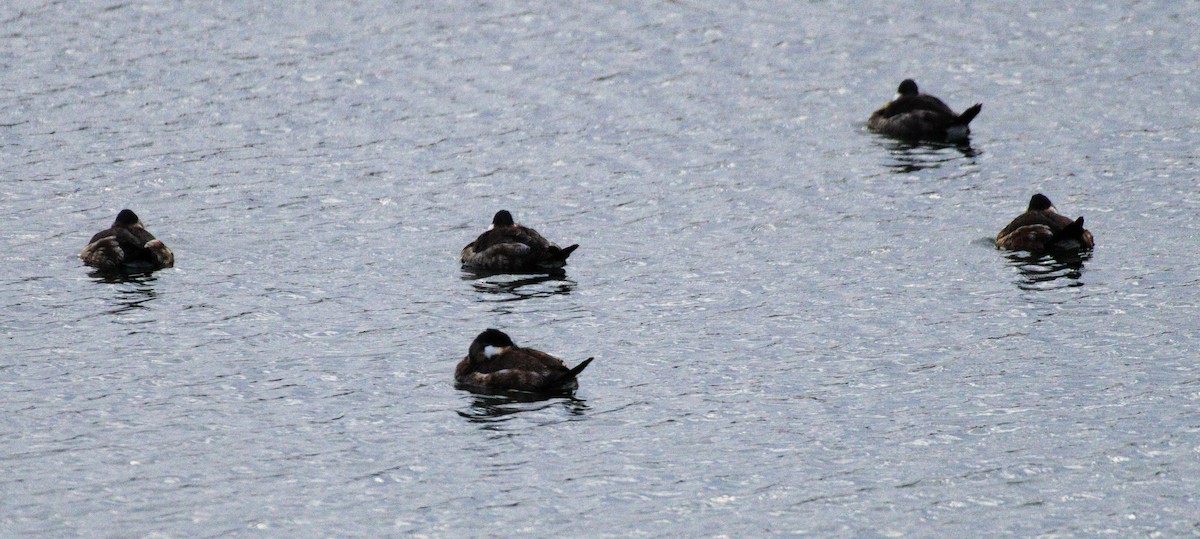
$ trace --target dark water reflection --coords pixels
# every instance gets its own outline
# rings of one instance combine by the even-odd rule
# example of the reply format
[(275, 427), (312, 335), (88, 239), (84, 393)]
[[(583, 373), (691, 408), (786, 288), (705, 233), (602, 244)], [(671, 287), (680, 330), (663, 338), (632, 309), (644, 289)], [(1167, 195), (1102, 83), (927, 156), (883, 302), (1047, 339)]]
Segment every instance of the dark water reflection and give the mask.
[(97, 282), (110, 283), (135, 282), (149, 282), (155, 280), (154, 273), (159, 270), (150, 268), (142, 269), (132, 267), (127, 270), (121, 271), (109, 271), (94, 269), (89, 269), (88, 276)]
[(116, 315), (127, 314), (138, 311), (149, 310), (151, 302), (159, 298), (154, 285), (158, 279), (152, 271), (137, 273), (119, 273), (94, 271), (88, 274), (97, 283), (116, 285), (115, 294), (112, 300), (114, 307), (106, 313)]
[(565, 272), (540, 275), (496, 273), (465, 270), (461, 280), (470, 281), (472, 288), (478, 292), (495, 297), (490, 299), (486, 296), (481, 297), (480, 301), (506, 302), (570, 294), (577, 286), (576, 282), (566, 278)]
[(585, 400), (577, 398), (573, 395), (544, 396), (531, 393), (514, 391), (501, 394), (483, 394), (475, 393), (471, 395), (471, 400), (468, 409), (456, 412), (473, 423), (489, 424), (510, 420), (513, 415), (548, 410), (558, 410), (570, 417), (583, 417), (589, 408)]
[(956, 161), (962, 160), (967, 164), (977, 164), (976, 158), (983, 153), (972, 147), (969, 140), (958, 143), (916, 142), (895, 140), (880, 136), (881, 145), (885, 148), (893, 160), (884, 164), (890, 171), (897, 174), (904, 174), (922, 171), (928, 169), (935, 169)]
[(1060, 252), (1045, 254), (1033, 254), (1025, 252), (1010, 252), (1005, 254), (1009, 266), (1018, 269), (1019, 277), (1016, 283), (1020, 289), (1033, 291), (1084, 286), (1082, 280), (1084, 263), (1091, 258), (1091, 250), (1073, 252)]

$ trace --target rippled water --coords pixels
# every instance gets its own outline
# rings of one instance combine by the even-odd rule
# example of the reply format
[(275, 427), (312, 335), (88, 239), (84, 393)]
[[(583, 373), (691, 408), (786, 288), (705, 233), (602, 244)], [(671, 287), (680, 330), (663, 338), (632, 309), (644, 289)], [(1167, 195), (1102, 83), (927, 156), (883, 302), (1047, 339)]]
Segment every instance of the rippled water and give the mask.
[[(523, 3), (21, 2), (0, 9), (0, 167), (3, 203), (0, 389), (0, 535), (589, 536), (771, 535), (1183, 535), (1200, 531), (1197, 337), (1200, 137), (1195, 3), (1054, 6), (1031, 2), (942, 3), (905, 11), (889, 3), (591, 3), (556, 6)], [(457, 391), (450, 376), (473, 336), (486, 326), (504, 328), (517, 341), (575, 361), (595, 355), (574, 398), (520, 402)], [(461, 271), (456, 255), (503, 207), (553, 240), (581, 244), (564, 276), (478, 276)], [(908, 76), (958, 109), (982, 101), (970, 147), (906, 145), (866, 133), (865, 119)], [(132, 207), (177, 256), (176, 268), (120, 281), (90, 275), (75, 255), (122, 207)], [(1084, 215), (1098, 243), (1090, 258), (1032, 258), (996, 251), (989, 239), (1040, 190), (1070, 216)]]

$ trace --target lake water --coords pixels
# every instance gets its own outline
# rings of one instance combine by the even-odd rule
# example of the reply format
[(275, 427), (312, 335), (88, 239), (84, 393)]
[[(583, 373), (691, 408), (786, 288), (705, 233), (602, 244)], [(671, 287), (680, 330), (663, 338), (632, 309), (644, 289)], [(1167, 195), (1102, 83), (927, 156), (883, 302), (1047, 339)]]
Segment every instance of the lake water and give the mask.
[[(1200, 257), (1199, 3), (1159, 2), (1062, 5), (1031, 2), (932, 3), (918, 10), (886, 2), (438, 2), (14, 2), (0, 8), (0, 178), (4, 233), (0, 235), (0, 536), (790, 536), (1167, 536), (1200, 534)], [(574, 398), (521, 402), (456, 391), (451, 372), (476, 333), (489, 326), (573, 363), (595, 355)], [(456, 257), (501, 208), (560, 243), (580, 243), (563, 277), (475, 276), (462, 271)], [(866, 132), (865, 119), (909, 76), (957, 110), (982, 101), (970, 147), (907, 146)], [(1098, 246), (1084, 259), (1028, 259), (995, 250), (990, 240), (1039, 191), (1066, 214), (1085, 216)], [(126, 206), (177, 253), (176, 268), (119, 281), (92, 276), (76, 254)]]

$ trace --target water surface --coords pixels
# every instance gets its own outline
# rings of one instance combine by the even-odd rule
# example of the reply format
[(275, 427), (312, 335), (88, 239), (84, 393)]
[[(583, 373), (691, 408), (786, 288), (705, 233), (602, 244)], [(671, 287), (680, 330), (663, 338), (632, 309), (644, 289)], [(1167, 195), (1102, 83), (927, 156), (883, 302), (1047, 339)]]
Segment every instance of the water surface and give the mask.
[[(0, 153), (5, 233), (0, 235), (0, 329), (5, 345), (0, 364), (0, 531), (4, 535), (309, 535), (886, 536), (1194, 534), (1200, 528), (1197, 331), (1200, 100), (1194, 90), (1198, 8), (1186, 2), (1047, 7), (1034, 2), (939, 3), (905, 12), (884, 3), (593, 3), (553, 7), (518, 2), (411, 4), (294, 2), (159, 4), (115, 2), (21, 3), (1, 9)], [(516, 402), (454, 390), (450, 374), (475, 334), (488, 326), (573, 363), (595, 355), (574, 398)], [(502, 207), (555, 241), (582, 244), (562, 276), (479, 276), (462, 271), (456, 257)], [(958, 109), (984, 102), (968, 147), (900, 144), (866, 132), (864, 120), (908, 76)], [(1039, 191), (1066, 213), (1085, 216), (1098, 248), (1081, 259), (1034, 258), (997, 252), (989, 240)], [(177, 254), (176, 268), (119, 281), (91, 276), (75, 254), (126, 206)]]

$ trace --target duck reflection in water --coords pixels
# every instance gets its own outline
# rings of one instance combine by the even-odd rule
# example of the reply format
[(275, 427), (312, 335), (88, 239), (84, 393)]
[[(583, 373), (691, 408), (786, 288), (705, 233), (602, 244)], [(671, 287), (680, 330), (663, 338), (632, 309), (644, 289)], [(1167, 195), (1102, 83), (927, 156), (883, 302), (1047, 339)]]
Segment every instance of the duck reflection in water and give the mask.
[(1068, 251), (1059, 251), (1055, 252), (1035, 254), (1026, 252), (1011, 252), (1005, 255), (1010, 265), (1019, 271), (1019, 279), (1016, 283), (1019, 289), (1034, 291), (1083, 286), (1082, 278), (1084, 262), (1091, 258), (1091, 251), (1072, 252)]
[(490, 425), (510, 420), (523, 413), (561, 409), (570, 417), (583, 417), (589, 408), (585, 400), (579, 399), (572, 395), (552, 397), (524, 392), (511, 392), (504, 394), (472, 394), (469, 408), (456, 413), (474, 423), (486, 424)]
[(948, 143), (922, 143), (906, 141), (882, 140), (893, 161), (884, 165), (894, 174), (906, 174), (928, 169), (936, 169), (964, 158), (966, 164), (975, 164), (975, 157), (981, 153), (972, 148), (968, 140), (954, 144)]
[(461, 278), (465, 281), (472, 281), (472, 287), (478, 292), (500, 297), (492, 301), (504, 302), (571, 294), (577, 285), (575, 281), (565, 278), (565, 271), (557, 271), (542, 275), (514, 274), (465, 269)]
[(151, 269), (140, 273), (115, 273), (104, 271), (96, 271), (89, 274), (96, 282), (102, 283), (127, 285), (116, 289), (116, 296), (112, 298), (115, 305), (108, 313), (117, 315), (130, 313), (150, 308), (149, 303), (157, 299), (157, 293), (153, 285), (157, 279), (153, 274)]

